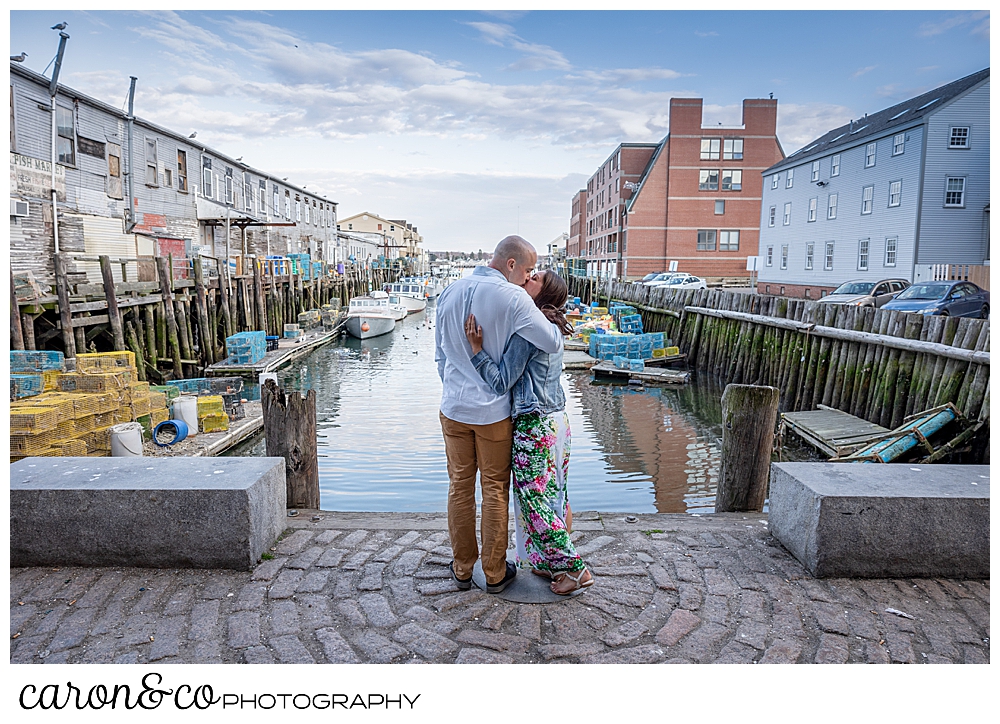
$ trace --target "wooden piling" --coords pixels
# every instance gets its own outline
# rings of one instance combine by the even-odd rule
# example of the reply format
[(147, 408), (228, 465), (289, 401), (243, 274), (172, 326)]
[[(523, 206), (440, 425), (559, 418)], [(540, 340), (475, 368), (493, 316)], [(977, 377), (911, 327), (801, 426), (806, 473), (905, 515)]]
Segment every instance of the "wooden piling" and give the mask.
[(193, 270), (195, 282), (195, 305), (200, 333), (200, 345), (202, 349), (202, 358), (205, 365), (212, 365), (215, 361), (215, 352), (211, 327), (209, 321), (207, 296), (204, 283), (204, 277), (203, 262), (200, 256), (195, 256), (193, 260)]
[(23, 334), (23, 349), (30, 350), (36, 350), (36, 343), (34, 327), (34, 317), (29, 314), (21, 314)]
[(11, 305), (11, 345), (13, 350), (25, 350), (25, 345), (24, 334), (19, 306), (16, 295), (14, 279), (12, 269), (10, 275)]
[(110, 260), (108, 255), (99, 255), (99, 261), (107, 305), (108, 317), (114, 343), (115, 351), (125, 351), (126, 349), (121, 313), (118, 306)]
[(156, 344), (156, 333), (154, 315), (154, 305), (150, 304), (143, 305), (145, 335), (146, 355), (153, 369), (156, 369), (158, 358)]
[(288, 508), (318, 509), (320, 505), (316, 413), (316, 390), (309, 390), (305, 398), (295, 390), (287, 394), (275, 384), (273, 380), (268, 380), (262, 389), (261, 396), (267, 457), (284, 457), (286, 465), (286, 504)]
[(265, 301), (261, 268), (259, 261), (254, 258), (253, 263), (254, 295), (256, 310), (256, 329), (261, 330), (265, 330), (265, 334), (273, 334), (273, 332), (267, 332), (270, 328), (267, 322), (267, 316), (265, 308)]
[(175, 316), (174, 299), (172, 289), (172, 282), (169, 269), (169, 259), (159, 256), (156, 260), (161, 290), (162, 304), (165, 321), (166, 335), (173, 363), (173, 370), (176, 379), (182, 379), (184, 375), (177, 321)]
[(54, 254), (55, 271), (58, 303), (61, 329), (64, 346), (64, 354), (66, 358), (75, 358), (77, 348), (72, 321), (68, 283), (66, 279), (66, 260), (62, 252)]
[(726, 386), (722, 399), (723, 431), (719, 477), (716, 496), (715, 512), (762, 511), (768, 488), (771, 455), (778, 409), (779, 390), (775, 387), (731, 384)]
[(128, 348), (135, 354), (138, 378), (140, 382), (145, 382), (147, 378), (145, 370), (146, 366), (136, 331), (131, 321), (128, 321), (126, 327)]

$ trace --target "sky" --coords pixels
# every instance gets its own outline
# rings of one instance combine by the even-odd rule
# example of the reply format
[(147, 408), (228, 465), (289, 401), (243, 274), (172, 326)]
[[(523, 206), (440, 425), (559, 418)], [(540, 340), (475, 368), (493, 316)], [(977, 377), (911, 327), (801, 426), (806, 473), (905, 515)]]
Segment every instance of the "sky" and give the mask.
[(54, 24), (65, 21), (70, 34), (59, 82), (113, 105), (125, 107), (130, 76), (137, 76), (135, 115), (185, 134), (196, 131), (200, 142), (338, 202), (340, 218), (364, 211), (416, 224), (427, 250), (489, 250), (506, 234), (519, 233), (541, 249), (568, 229), (572, 196), (621, 142), (659, 142), (668, 132), (667, 108), (671, 97), (703, 97), (705, 125), (739, 124), (742, 99), (774, 95), (778, 100), (778, 138), (787, 155), (830, 129), (989, 66), (989, 15), (987, 11), (535, 11), (232, 11), (10, 11), (10, 55), (27, 52), (26, 67), (49, 76), (59, 39)]

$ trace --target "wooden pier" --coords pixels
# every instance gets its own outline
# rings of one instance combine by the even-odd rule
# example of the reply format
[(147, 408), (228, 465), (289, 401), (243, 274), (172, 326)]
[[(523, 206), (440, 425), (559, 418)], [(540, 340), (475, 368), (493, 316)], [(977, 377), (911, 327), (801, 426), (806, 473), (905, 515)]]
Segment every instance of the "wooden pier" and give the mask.
[(782, 413), (781, 424), (830, 457), (838, 457), (849, 454), (875, 440), (883, 438), (890, 431), (886, 428), (830, 407), (824, 407), (816, 410)]
[(260, 432), (263, 428), (263, 417), (261, 403), (256, 400), (244, 404), (246, 418), (231, 421), (228, 431), (209, 433), (200, 433), (193, 437), (189, 437), (173, 445), (161, 447), (150, 441), (146, 441), (143, 446), (144, 457), (171, 457), (175, 456), (196, 457), (213, 457), (219, 455)]
[(251, 377), (255, 383), (259, 374), (273, 372), (285, 367), (316, 349), (337, 339), (343, 331), (346, 317), (343, 313), (332, 330), (318, 330), (297, 339), (279, 339), (278, 349), (267, 352), (264, 358), (256, 364), (228, 364), (224, 361), (208, 366), (205, 371), (206, 377), (221, 377), (236, 376)]
[(595, 378), (600, 378), (626, 380), (639, 380), (646, 384), (677, 385), (687, 384), (690, 380), (690, 373), (686, 371), (658, 368), (647, 368), (642, 371), (633, 371), (619, 368), (609, 361), (601, 361), (590, 368)]

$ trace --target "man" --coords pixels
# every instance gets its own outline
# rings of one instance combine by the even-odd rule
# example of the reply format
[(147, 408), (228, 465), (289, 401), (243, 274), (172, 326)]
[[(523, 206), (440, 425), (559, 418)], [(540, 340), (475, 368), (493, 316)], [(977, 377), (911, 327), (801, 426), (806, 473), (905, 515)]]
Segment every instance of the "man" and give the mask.
[(484, 331), (483, 348), (498, 365), (509, 340), (516, 332), (547, 354), (558, 352), (562, 346), (562, 334), (538, 309), (522, 287), (530, 277), (537, 260), (535, 249), (520, 236), (508, 236), (498, 244), (488, 267), (476, 267), (472, 275), (451, 283), (437, 299), (435, 359), (443, 385), (440, 415), (449, 473), (448, 520), (453, 556), (451, 572), (460, 590), (470, 590), (474, 565), (477, 558), (475, 483), (478, 469), (482, 494), (482, 565), (489, 593), (500, 593), (516, 578), (516, 566), (506, 561), (511, 453), (513, 430), (510, 395), (497, 396), (471, 364), (471, 349), (464, 333), (464, 322), (471, 312)]

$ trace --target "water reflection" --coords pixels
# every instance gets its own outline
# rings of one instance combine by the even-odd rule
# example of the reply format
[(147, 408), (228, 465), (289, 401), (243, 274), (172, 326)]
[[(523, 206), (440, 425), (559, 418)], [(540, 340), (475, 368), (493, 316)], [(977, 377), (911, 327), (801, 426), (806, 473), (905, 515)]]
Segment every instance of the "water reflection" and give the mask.
[[(317, 390), (317, 402), (321, 505), (327, 510), (423, 512), (444, 511), (448, 481), (438, 414), (441, 387), (434, 362), (434, 304), (400, 322), (391, 334), (366, 340), (345, 337), (278, 373), (279, 383), (287, 389)], [(563, 380), (573, 435), (568, 494), (575, 509), (614, 512), (712, 512), (719, 464), (722, 384), (703, 378), (683, 387), (636, 387), (593, 383), (589, 372), (567, 372)], [(229, 454), (265, 455), (265, 443), (259, 437)]]

